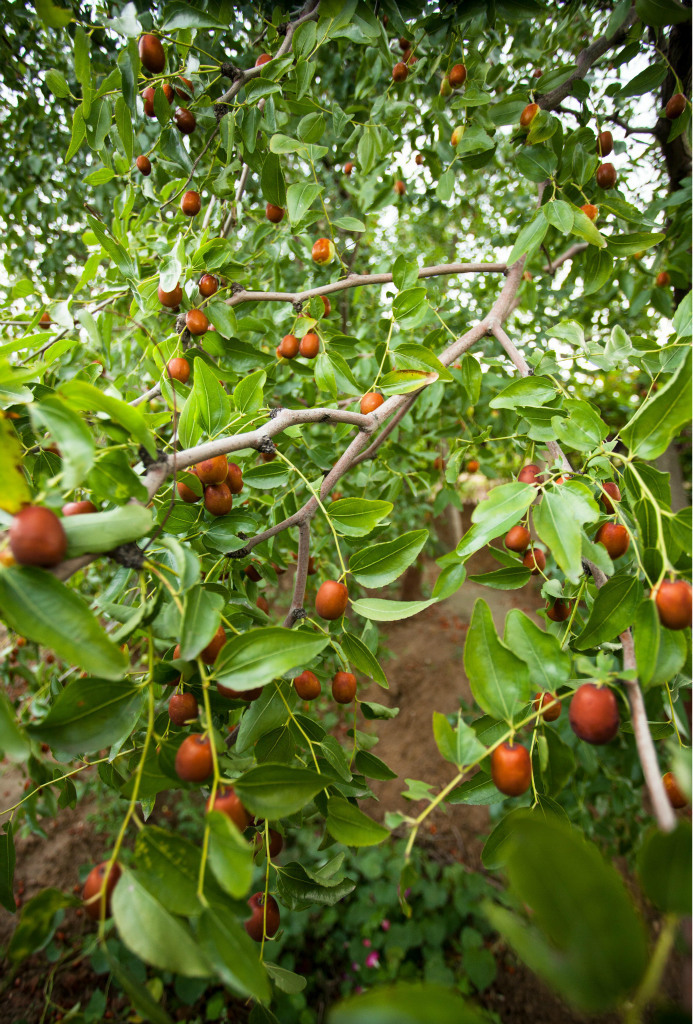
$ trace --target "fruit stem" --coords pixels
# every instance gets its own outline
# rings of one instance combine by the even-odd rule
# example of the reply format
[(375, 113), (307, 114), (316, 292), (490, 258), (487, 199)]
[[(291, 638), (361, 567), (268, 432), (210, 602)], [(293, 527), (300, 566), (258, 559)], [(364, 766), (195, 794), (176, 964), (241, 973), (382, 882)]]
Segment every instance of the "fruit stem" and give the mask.
[[(209, 800), (209, 805), (213, 806), (220, 777), (216, 747), (214, 741), (212, 713), (209, 698), (210, 679), (206, 672), (202, 659), (198, 656), (196, 660), (202, 684), (202, 692), (205, 711), (206, 729), (212, 755), (213, 777)], [(204, 893), (204, 880), (209, 849), (210, 833), (210, 826), (206, 817), (204, 830), (199, 874), (198, 878), (197, 897), (204, 906), (208, 905)]]
[(316, 771), (321, 774), (316, 755), (314, 751), (312, 742), (295, 717), (282, 691), (280, 684), (275, 681), (275, 688), (284, 703), (290, 718), (306, 741), (308, 745), (315, 764)]
[(390, 326), (385, 345), (385, 350), (372, 387), (374, 391), (377, 387), (383, 368), (385, 360), (389, 352), (389, 348), (394, 326), (394, 317), (390, 321)]

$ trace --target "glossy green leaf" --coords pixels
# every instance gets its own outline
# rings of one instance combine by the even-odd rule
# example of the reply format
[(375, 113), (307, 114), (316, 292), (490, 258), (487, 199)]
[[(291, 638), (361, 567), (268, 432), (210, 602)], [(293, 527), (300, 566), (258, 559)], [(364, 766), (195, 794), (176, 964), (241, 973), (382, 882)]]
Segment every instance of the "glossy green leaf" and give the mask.
[(196, 359), (193, 389), (196, 399), (196, 409), (198, 418), (205, 431), (211, 435), (226, 428), (231, 417), (229, 398), (218, 379), (217, 373), (201, 359)]
[(497, 635), (491, 612), (485, 601), (478, 599), (475, 604), (464, 650), (464, 665), (475, 700), (486, 713), (511, 724), (518, 709), (532, 696), (532, 688), (527, 665), (501, 641)]
[(510, 650), (527, 664), (532, 682), (536, 690), (547, 690), (553, 692), (559, 687), (567, 684), (571, 673), (571, 657), (569, 652), (562, 650), (560, 642), (556, 636), (545, 631), (524, 613), (518, 609), (513, 609), (507, 614), (504, 637), (504, 642)]
[(381, 520), (385, 519), (393, 510), (393, 504), (387, 501), (356, 498), (343, 498), (330, 503), (328, 513), (338, 532), (348, 536), (360, 537), (369, 534)]
[(164, 906), (179, 915), (194, 916), (202, 912), (203, 907), (197, 895), (201, 853), (198, 846), (181, 836), (151, 824), (140, 831), (136, 839), (135, 854), (138, 879), (150, 894)]
[(209, 977), (212, 973), (211, 965), (203, 954), (188, 928), (159, 902), (140, 881), (136, 874), (125, 867), (112, 895), (112, 911), (119, 938), (129, 950), (145, 962), (158, 969), (172, 971), (187, 977)]
[(291, 185), (287, 190), (286, 199), (289, 218), (292, 225), (298, 224), (316, 199), (320, 194), (322, 190), (321, 186), (314, 183), (304, 182), (303, 183)]
[(390, 837), (390, 831), (372, 819), (357, 807), (346, 800), (331, 796), (327, 803), (327, 811), (326, 828), (332, 837), (348, 846), (359, 847), (376, 845)]
[(560, 567), (569, 579), (576, 582), (582, 574), (581, 549), (581, 522), (595, 522), (599, 517), (598, 507), (591, 497), (585, 499), (578, 493), (572, 493), (564, 483), (556, 492), (546, 491), (539, 505), (533, 509), (532, 520), (539, 539), (544, 542)]
[(512, 590), (521, 588), (527, 584), (531, 576), (531, 571), (521, 565), (505, 567), (482, 574), (473, 574), (468, 577), (470, 581), (496, 589), (503, 590)]
[(202, 584), (190, 588), (186, 593), (181, 627), (180, 644), (181, 648), (180, 657), (187, 661), (194, 659), (212, 640), (220, 624), (224, 600), (223, 596), (206, 588)]
[(261, 686), (301, 665), (307, 664), (324, 649), (329, 641), (328, 636), (316, 635), (305, 630), (291, 630), (281, 627), (263, 627), (231, 638), (225, 646), (215, 665), (217, 679), (220, 683), (239, 691), (244, 691)]
[(360, 584), (372, 588), (384, 586), (396, 580), (416, 559), (428, 537), (428, 530), (418, 530), (404, 534), (394, 540), (364, 548), (352, 555), (349, 561), (349, 571)]
[(66, 662), (78, 665), (86, 671), (108, 679), (118, 679), (123, 676), (128, 662), (127, 656), (110, 640), (81, 597), (46, 571), (30, 567), (13, 567), (0, 573), (0, 605), (7, 624), (19, 634), (53, 650)]
[(0, 903), (10, 913), (14, 914), (17, 909), (13, 890), (14, 872), (16, 857), (12, 822), (10, 820), (3, 824), (3, 829), (0, 833)]
[(234, 917), (210, 907), (205, 910), (198, 923), (196, 937), (200, 949), (220, 979), (231, 991), (244, 998), (252, 998), (267, 1002), (270, 997), (270, 987), (266, 972), (258, 956), (257, 946)]
[(421, 601), (397, 601), (373, 598), (358, 599), (352, 602), (352, 610), (362, 617), (376, 621), (397, 621), (414, 616), (437, 602), (437, 598)]
[(65, 687), (54, 701), (47, 715), (41, 721), (27, 725), (27, 733), (48, 744), (56, 751), (72, 754), (90, 753), (112, 745), (130, 734), (139, 716), (142, 704), (142, 692), (130, 683), (92, 678), (75, 679)]
[(641, 603), (637, 610), (633, 626), (633, 636), (638, 676), (641, 685), (646, 686), (653, 678), (657, 664), (660, 645), (661, 627), (658, 613), (654, 601), (648, 600)]
[(536, 497), (536, 489), (530, 485), (518, 482), (495, 486), (490, 492), (488, 498), (478, 504), (472, 514), (472, 525), (457, 546), (456, 553), (465, 559), (495, 538), (506, 532), (512, 526), (517, 524)]
[(253, 872), (253, 851), (251, 846), (243, 837), (239, 830), (226, 814), (216, 811), (211, 811), (206, 819), (210, 829), (209, 856), (209, 864), (220, 885), (234, 898), (245, 897), (251, 887)]
[(274, 820), (296, 813), (312, 800), (314, 796), (327, 786), (330, 780), (311, 769), (293, 768), (278, 764), (264, 764), (252, 768), (239, 777), (234, 783), (234, 788), (244, 805), (250, 813), (258, 817)]
[(345, 631), (340, 638), (340, 644), (348, 660), (362, 673), (373, 678), (381, 687), (388, 688), (388, 682), (384, 671), (373, 654), (363, 641), (353, 634)]
[(621, 438), (628, 447), (632, 455), (648, 460), (654, 459), (663, 454), (684, 423), (690, 419), (691, 397), (691, 353), (689, 349), (684, 362), (665, 385), (656, 392), (640, 407), (620, 433)]
[(580, 651), (595, 647), (604, 642), (612, 640), (634, 623), (637, 610), (643, 599), (643, 587), (637, 577), (626, 575), (612, 577), (598, 592), (588, 620), (583, 631), (574, 641), (575, 648)]
[[(278, 870), (277, 877), (277, 894), (283, 903), (292, 911), (301, 911), (317, 906), (333, 906), (354, 890), (356, 883), (339, 871), (334, 875), (327, 877), (321, 871), (313, 871), (296, 861), (292, 861)], [(328, 803), (328, 809), (332, 802), (332, 798)]]
[(94, 443), (90, 432), (80, 416), (75, 413), (66, 402), (54, 395), (48, 395), (39, 403), (34, 403), (28, 408), (35, 427), (46, 429), (60, 449), (63, 457), (64, 486), (69, 489), (73, 489), (81, 483), (91, 467), (94, 456)]

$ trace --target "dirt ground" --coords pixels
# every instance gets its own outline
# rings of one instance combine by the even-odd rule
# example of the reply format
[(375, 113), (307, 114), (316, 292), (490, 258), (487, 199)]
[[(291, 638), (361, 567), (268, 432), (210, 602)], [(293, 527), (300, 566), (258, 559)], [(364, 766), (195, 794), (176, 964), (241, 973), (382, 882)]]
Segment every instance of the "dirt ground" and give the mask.
[[(380, 740), (375, 751), (399, 776), (395, 781), (373, 783), (381, 815), (394, 809), (411, 813), (418, 806), (402, 798), (403, 778), (422, 779), (437, 788), (451, 779), (455, 768), (440, 757), (432, 733), (432, 711), (457, 712), (461, 699), (471, 706), (471, 694), (461, 655), (475, 600), (481, 596), (489, 603), (499, 630), (509, 609), (517, 606), (530, 615), (542, 605), (538, 586), (532, 582), (520, 591), (494, 591), (468, 581), (456, 594), (413, 619), (388, 625), (384, 630), (392, 657), (384, 663), (391, 689), (384, 690), (374, 684), (362, 696), (401, 710), (394, 721), (378, 723)], [(102, 988), (105, 978), (94, 975), (86, 958), (81, 961), (82, 936), (93, 932), (79, 908), (67, 911), (55, 944), (65, 959), (53, 969), (42, 954), (29, 959), (15, 979), (6, 962), (0, 961), (6, 977), (0, 983), (0, 1024), (33, 1024), (61, 1019), (53, 1011), (42, 1017), (44, 1006), (43, 989), (48, 971), (53, 971), (52, 996), (55, 1006), (70, 1007), (80, 998), (84, 1007), (93, 988)], [(104, 837), (95, 833), (87, 818), (96, 808), (89, 798), (73, 810), (61, 811), (59, 819), (43, 822), (48, 841), (34, 835), (18, 840), (15, 891), (21, 904), (45, 886), (77, 891), (78, 865), (98, 861), (106, 843)], [(508, 953), (495, 983), (482, 997), (486, 1006), (496, 1012), (503, 1024), (576, 1024), (584, 1019), (572, 1013)], [(432, 815), (433, 829), (420, 838), (442, 858), (459, 861), (470, 870), (481, 870), (480, 853), (490, 825), (487, 808), (457, 805)], [(24, 781), (19, 772), (0, 767), (0, 807), (9, 806), (22, 796)], [(420, 572), (411, 570), (403, 584), (406, 597), (415, 597), (419, 588), (428, 593), (438, 570), (432, 562), (426, 562)], [(16, 923), (16, 918), (0, 908), (0, 956)], [(473, 557), (468, 571), (485, 572), (499, 565), (486, 551)], [(109, 1001), (105, 1017), (124, 1020), (128, 1012), (125, 1000)], [(672, 978), (671, 991), (681, 992), (680, 979)], [(449, 525), (444, 523), (438, 533), (445, 533)], [(468, 523), (451, 524), (458, 529)], [(290, 584), (289, 573), (282, 583)]]

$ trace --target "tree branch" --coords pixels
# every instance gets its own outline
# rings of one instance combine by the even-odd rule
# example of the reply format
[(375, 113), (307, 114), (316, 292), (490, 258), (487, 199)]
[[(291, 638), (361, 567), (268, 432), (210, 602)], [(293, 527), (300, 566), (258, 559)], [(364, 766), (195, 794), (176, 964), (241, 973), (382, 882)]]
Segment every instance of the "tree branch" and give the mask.
[(540, 97), (536, 101), (541, 109), (548, 110), (556, 108), (565, 98), (571, 94), (573, 83), (584, 78), (595, 62), (609, 50), (617, 46), (625, 40), (631, 27), (638, 19), (634, 5), (620, 28), (610, 37), (602, 36), (579, 53), (576, 62), (577, 68), (566, 81), (549, 92)]
[(301, 521), (298, 525), (299, 536), (297, 562), (291, 606), (282, 624), (286, 627), (292, 627), (304, 614), (304, 603), (310, 552), (310, 525), (308, 521)]

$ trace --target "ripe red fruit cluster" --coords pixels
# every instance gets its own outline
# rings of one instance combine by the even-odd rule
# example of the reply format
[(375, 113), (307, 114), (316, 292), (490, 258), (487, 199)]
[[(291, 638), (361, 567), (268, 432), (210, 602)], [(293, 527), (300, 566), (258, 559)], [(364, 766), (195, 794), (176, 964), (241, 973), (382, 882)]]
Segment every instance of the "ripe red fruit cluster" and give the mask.
[(213, 757), (209, 738), (202, 734), (192, 734), (184, 739), (176, 754), (174, 765), (176, 773), (182, 781), (193, 782), (201, 782), (205, 780), (211, 775), (213, 768)]
[(198, 717), (198, 704), (196, 699), (192, 693), (184, 693), (182, 694), (175, 694), (170, 698), (168, 706), (168, 712), (170, 720), (175, 724), (181, 726), (188, 722)]
[(342, 671), (338, 671), (333, 678), (332, 683), (332, 694), (334, 699), (337, 703), (344, 704), (350, 703), (355, 698), (357, 687), (357, 680), (353, 673)]
[(691, 625), (692, 607), (692, 589), (690, 584), (683, 580), (672, 582), (664, 580), (657, 587), (653, 588), (650, 595), (655, 601), (661, 623), (668, 629), (679, 630), (687, 628)]
[(535, 703), (537, 710), (542, 710), (542, 717), (544, 721), (549, 722), (557, 720), (561, 713), (561, 705), (555, 694), (548, 692), (538, 692), (535, 697)]
[(380, 393), (374, 392), (369, 392), (363, 396), (360, 402), (360, 412), (365, 415), (369, 414), (382, 405), (384, 401), (384, 397)]
[(15, 561), (21, 565), (38, 566), (48, 568), (56, 565), (64, 559), (67, 548), (67, 538), (59, 519), (53, 511), (42, 506), (27, 506), (14, 516), (9, 529), (9, 547)]
[(298, 354), (300, 345), (299, 339), (292, 334), (288, 334), (283, 337), (276, 351), (278, 356), (288, 359), (292, 359)]
[(617, 180), (617, 173), (613, 163), (601, 163), (596, 170), (596, 180), (599, 187), (605, 190), (613, 189), (616, 184)]
[(193, 190), (189, 190), (182, 195), (180, 203), (180, 210), (187, 216), (193, 217), (200, 212), (201, 206), (201, 198), (199, 193)]
[(465, 64), (455, 64), (448, 74), (448, 79), (452, 88), (460, 88), (465, 83), (467, 76), (467, 70)]
[(272, 223), (280, 223), (283, 219), (285, 215), (285, 210), (281, 207), (270, 203), (266, 203), (266, 219)]
[(546, 564), (546, 557), (543, 551), (537, 548), (533, 548), (525, 554), (522, 565), (530, 570), (533, 576), (545, 570)]
[(61, 510), (63, 517), (68, 517), (73, 515), (92, 514), (99, 512), (97, 508), (90, 500), (69, 502), (62, 506)]
[(608, 687), (585, 683), (578, 688), (571, 701), (569, 719), (572, 730), (581, 739), (593, 745), (602, 745), (611, 741), (618, 731), (620, 722), (617, 699), (612, 691)]
[(512, 743), (506, 741), (494, 750), (491, 756), (491, 777), (498, 790), (507, 796), (518, 796), (526, 792), (531, 783), (531, 762), (528, 750), (520, 744)]
[(541, 474), (540, 467), (535, 464), (528, 464), (523, 466), (518, 475), (518, 481), (521, 482), (536, 485), (543, 483), (545, 477)]
[(250, 816), (232, 787), (228, 786), (221, 786), (216, 793), (214, 801), (208, 800), (207, 805), (207, 811), (213, 810), (225, 814), (236, 826), (240, 831), (244, 831), (250, 825)]
[(182, 357), (174, 357), (167, 363), (167, 371), (170, 378), (184, 384), (188, 381), (191, 372), (190, 365), (186, 359)]
[(505, 538), (505, 545), (508, 549), (517, 553), (524, 554), (530, 544), (531, 536), (528, 529), (520, 525), (516, 525), (510, 529)]
[(613, 514), (615, 510), (614, 501), (621, 501), (621, 496), (620, 489), (616, 483), (607, 480), (602, 486), (602, 493), (600, 496), (600, 500), (607, 514)]
[(174, 309), (178, 307), (182, 299), (182, 289), (178, 283), (172, 291), (165, 291), (160, 285), (158, 288), (158, 299), (161, 305)]
[(278, 904), (274, 898), (268, 894), (266, 904), (263, 892), (259, 892), (250, 897), (248, 904), (252, 912), (251, 917), (245, 921), (245, 927), (248, 934), (254, 941), (261, 942), (264, 934), (268, 938), (272, 938), (278, 930), (280, 925), (280, 916)]
[(321, 685), (316, 675), (311, 670), (304, 670), (301, 674), (294, 678), (293, 683), (295, 689), (298, 695), (302, 700), (309, 701), (316, 699), (321, 694)]
[(110, 917), (110, 904), (113, 891), (122, 873), (120, 865), (116, 862), (112, 864), (109, 871), (109, 861), (104, 861), (94, 867), (86, 879), (82, 893), (82, 897), (87, 915), (93, 920), (98, 921), (101, 917), (103, 894), (105, 889), (105, 916)]
[(335, 620), (341, 618), (346, 610), (348, 602), (348, 591), (346, 585), (337, 581), (329, 580), (322, 583), (315, 598), (315, 610), (319, 616), (327, 620)]
[(611, 559), (616, 559), (622, 556), (628, 549), (630, 542), (630, 538), (628, 533), (623, 525), (610, 522), (606, 522), (599, 529), (595, 537), (595, 541), (604, 545)]

